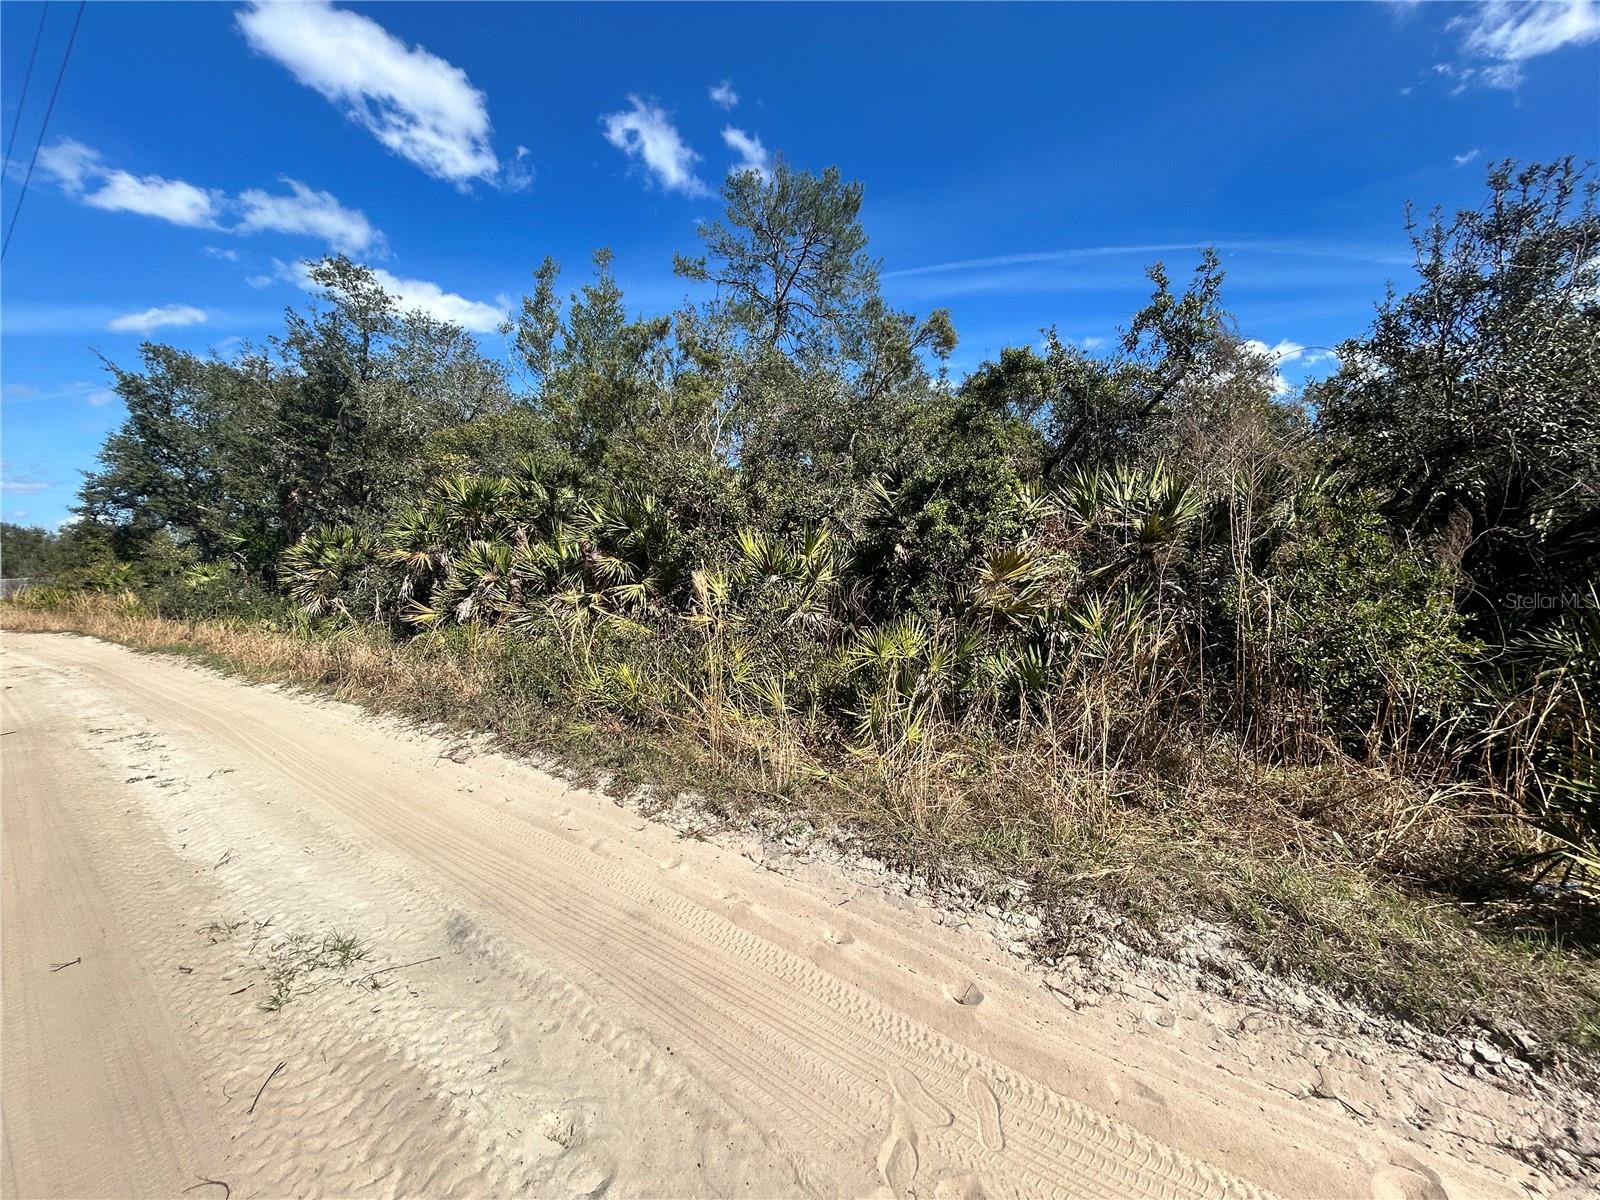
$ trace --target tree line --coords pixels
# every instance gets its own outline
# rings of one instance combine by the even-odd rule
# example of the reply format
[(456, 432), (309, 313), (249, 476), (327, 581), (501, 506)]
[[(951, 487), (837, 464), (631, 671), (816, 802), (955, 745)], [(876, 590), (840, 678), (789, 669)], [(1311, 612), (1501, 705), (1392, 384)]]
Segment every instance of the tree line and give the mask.
[(267, 341), (223, 360), (147, 343), (137, 366), (108, 365), (128, 413), (83, 484), (78, 520), (50, 545), (7, 527), (5, 546), (80, 586), (139, 590), (169, 613), (211, 616), (264, 612), (285, 598), (316, 623), (375, 625), (397, 638), (446, 637), (463, 628), (548, 649), (549, 688), (644, 725), (683, 712), (811, 745), (909, 763), (948, 737), (1048, 738), (1094, 769), (1160, 768), (1177, 738), (1283, 763), (1339, 756), (1468, 793), (1520, 828), (1518, 868), (1541, 886), (1600, 892), (1600, 595), (1600, 235), (1595, 181), (1575, 162), (1493, 166), (1479, 208), (1408, 216), (1416, 277), (1380, 300), (1371, 328), (1339, 346), (1335, 373), (1289, 397), (1223, 306), (1223, 265), (1207, 251), (1184, 278), (1153, 266), (1150, 297), (1104, 353), (1059, 339), (1009, 348), (957, 380), (948, 366), (958, 338), (948, 312), (902, 313), (885, 300), (860, 220), (861, 185), (778, 161), (770, 173), (729, 177), (724, 218), (700, 227), (701, 252), (674, 262), (709, 298), (655, 318), (631, 314), (604, 250), (575, 291), (548, 258), (504, 331), (509, 361), (491, 359), (463, 330), (397, 306), (365, 267), (334, 257), (311, 268), (323, 298)]

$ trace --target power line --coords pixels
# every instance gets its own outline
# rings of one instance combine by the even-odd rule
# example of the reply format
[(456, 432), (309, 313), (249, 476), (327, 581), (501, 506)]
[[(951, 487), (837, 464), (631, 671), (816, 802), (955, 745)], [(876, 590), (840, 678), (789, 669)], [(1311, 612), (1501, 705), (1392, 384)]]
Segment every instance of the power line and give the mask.
[(42, 143), (47, 130), (73, 48), (85, 6), (87, 0), (80, 0), (69, 37), (29, 164), (4, 241), (0, 246), (0, 261), (9, 248)]
[(49, 0), (45, 0), (41, 8), (41, 13), (18, 100), (18, 109), (12, 125), (4, 152), (4, 168), (8, 168), (26, 101), (32, 74), (48, 12)]

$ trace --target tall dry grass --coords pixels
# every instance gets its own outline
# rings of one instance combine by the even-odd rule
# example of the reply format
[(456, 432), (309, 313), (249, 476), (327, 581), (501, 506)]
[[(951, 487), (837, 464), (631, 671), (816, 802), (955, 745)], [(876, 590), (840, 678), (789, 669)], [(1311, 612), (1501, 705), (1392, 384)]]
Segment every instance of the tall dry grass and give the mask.
[[(396, 641), (372, 626), (283, 628), (265, 622), (175, 620), (149, 611), (136, 599), (76, 592), (0, 604), (0, 629), (85, 634), (142, 650), (179, 652), (252, 680), (301, 686), (390, 713), (495, 737), (504, 746), (583, 775), (603, 770), (622, 784), (693, 793), (709, 812), (733, 819), (807, 824), (937, 880), (958, 878), (967, 889), (1025, 884), (1047, 915), (1041, 949), (1072, 944), (1090, 908), (1127, 916), (1123, 934), (1155, 949), (1195, 917), (1223, 923), (1243, 953), (1265, 966), (1351, 994), (1435, 1029), (1496, 1035), (1525, 1028), (1556, 1047), (1600, 1048), (1600, 969), (1591, 951), (1537, 927), (1497, 921), (1486, 906), (1464, 907), (1420, 885), (1431, 862), (1455, 861), (1492, 826), (1488, 814), (1368, 765), (1328, 760), (1310, 768), (1274, 765), (1247, 754), (1239, 740), (1170, 724), (1141, 731), (1156, 742), (1128, 752), (1126, 700), (1108, 680), (1086, 681), (1085, 693), (1005, 737), (991, 721), (928, 715), (913, 738), (897, 738), (869, 753), (818, 740), (812, 717), (774, 696), (738, 703), (727, 686), (670, 686), (642, 659), (626, 684), (584, 691), (582, 653), (553, 640), (535, 644), (506, 629), (467, 627)], [(714, 647), (705, 669), (720, 670)]]

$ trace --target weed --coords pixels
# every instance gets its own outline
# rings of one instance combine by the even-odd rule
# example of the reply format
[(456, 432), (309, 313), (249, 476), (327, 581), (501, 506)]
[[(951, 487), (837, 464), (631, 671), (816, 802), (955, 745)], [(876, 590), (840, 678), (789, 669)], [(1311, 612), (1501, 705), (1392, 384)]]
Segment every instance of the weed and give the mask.
[(296, 998), (318, 989), (328, 980), (318, 975), (343, 975), (353, 966), (370, 958), (370, 949), (354, 934), (334, 929), (319, 936), (295, 934), (273, 943), (267, 949), (264, 967), (268, 989), (267, 994), (260, 1002), (260, 1008), (270, 1012), (279, 1012)]

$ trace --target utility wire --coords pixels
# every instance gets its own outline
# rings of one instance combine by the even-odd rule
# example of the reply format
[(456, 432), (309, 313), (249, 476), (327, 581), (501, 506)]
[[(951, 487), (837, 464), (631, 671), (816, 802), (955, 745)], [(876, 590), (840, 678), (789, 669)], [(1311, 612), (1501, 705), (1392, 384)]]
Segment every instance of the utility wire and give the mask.
[(8, 250), (31, 179), (40, 149), (48, 127), (74, 45), (85, 6), (87, 0), (80, 0), (69, 37), (29, 164), (4, 241), (0, 246), (0, 262)]
[(26, 101), (32, 74), (48, 12), (49, 0), (45, 0), (41, 8), (41, 13), (20, 92), (17, 110), (4, 151), (4, 168), (9, 168), (10, 162)]

